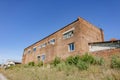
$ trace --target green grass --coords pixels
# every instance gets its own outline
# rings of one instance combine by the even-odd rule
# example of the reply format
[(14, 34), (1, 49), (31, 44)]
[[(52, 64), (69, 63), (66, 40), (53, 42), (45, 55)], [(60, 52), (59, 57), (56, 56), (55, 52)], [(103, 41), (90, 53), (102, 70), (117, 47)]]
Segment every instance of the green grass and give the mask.
[[(67, 62), (62, 61), (61, 60), (59, 64), (57, 59), (57, 65), (53, 66), (55, 65), (50, 65), (50, 67), (49, 69), (47, 65), (44, 65), (44, 67), (35, 66), (21, 65), (14, 66), (6, 70), (2, 69), (0, 71), (1, 72), (9, 79), (7, 80), (120, 80), (120, 68), (111, 68), (111, 59), (113, 58), (105, 59), (105, 60), (103, 65), (90, 64), (88, 68), (84, 70), (78, 69), (80, 68), (76, 66), (79, 64), (80, 67), (81, 64), (84, 65), (84, 63), (80, 63), (79, 62), (78, 60), (78, 63), (75, 63), (74, 61), (78, 59), (78, 57), (76, 58), (74, 57), (75, 60), (73, 60), (74, 63), (76, 65), (69, 65), (65, 63)], [(56, 65), (56, 62), (55, 63)]]

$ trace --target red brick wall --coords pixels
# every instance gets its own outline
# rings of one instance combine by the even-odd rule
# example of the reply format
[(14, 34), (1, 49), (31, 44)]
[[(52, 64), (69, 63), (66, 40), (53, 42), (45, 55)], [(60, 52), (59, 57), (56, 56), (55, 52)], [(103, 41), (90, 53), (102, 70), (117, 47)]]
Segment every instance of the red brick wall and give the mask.
[(92, 52), (91, 54), (99, 56), (106, 57), (119, 53), (120, 53), (120, 48), (116, 49), (111, 49), (100, 51)]
[[(23, 56), (22, 62), (25, 64), (32, 61), (37, 62), (37, 56), (43, 54), (43, 52), (46, 56), (46, 58), (45, 62), (48, 62), (52, 60), (57, 56), (62, 58), (64, 59), (69, 56), (72, 55), (79, 54), (81, 55), (83, 53), (88, 52), (89, 49), (88, 44), (90, 42), (98, 42), (103, 41), (104, 34), (103, 33), (100, 29), (94, 26), (81, 18), (78, 18), (77, 20), (63, 28), (63, 29), (60, 30), (48, 37), (47, 37), (44, 39), (24, 49), (25, 53)], [(28, 54), (27, 52), (29, 48), (30, 49), (33, 50), (33, 47), (37, 46), (37, 47), (44, 43), (44, 42), (48, 42), (51, 38), (52, 39), (55, 38), (55, 44), (53, 45), (47, 45), (46, 47), (42, 48), (41, 49), (37, 48), (36, 52), (32, 52)], [(74, 36), (72, 37), (67, 39), (63, 39), (63, 33), (68, 30), (72, 28), (74, 28)], [(75, 46), (75, 51), (71, 52), (68, 51), (68, 44), (74, 42)]]
[(80, 25), (79, 29), (80, 27), (79, 31), (79, 35), (78, 33), (79, 38), (78, 41), (79, 39), (80, 50), (83, 54), (84, 53), (89, 51), (88, 43), (95, 42), (100, 42), (104, 41), (104, 37), (103, 39), (104, 35), (103, 31), (102, 31), (98, 28), (94, 26), (88, 22), (82, 19), (78, 20), (80, 21)]

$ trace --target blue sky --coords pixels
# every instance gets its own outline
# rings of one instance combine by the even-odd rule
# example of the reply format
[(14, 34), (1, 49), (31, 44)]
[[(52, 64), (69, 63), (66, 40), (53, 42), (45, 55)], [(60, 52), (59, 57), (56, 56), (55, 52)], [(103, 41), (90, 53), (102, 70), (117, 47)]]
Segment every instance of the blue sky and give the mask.
[(61, 28), (68, 24), (77, 19), (78, 15), (79, 16), (85, 19), (94, 25), (99, 27), (103, 29), (104, 31), (105, 36), (105, 40), (110, 40), (111, 38), (115, 38), (120, 39), (120, 0), (0, 0), (0, 63), (8, 59), (17, 60), (21, 60), (24, 48), (43, 38)]

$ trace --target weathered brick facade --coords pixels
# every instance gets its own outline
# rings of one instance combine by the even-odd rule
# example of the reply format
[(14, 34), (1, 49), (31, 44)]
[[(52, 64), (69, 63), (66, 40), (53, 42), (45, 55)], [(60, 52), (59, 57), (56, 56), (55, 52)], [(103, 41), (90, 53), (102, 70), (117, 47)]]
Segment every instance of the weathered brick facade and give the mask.
[(46, 37), (39, 41), (24, 49), (23, 57), (22, 59), (22, 63), (25, 64), (32, 61), (37, 62), (41, 60), (45, 60), (43, 61), (48, 62), (52, 60), (57, 56), (62, 58), (63, 59), (64, 59), (69, 56), (72, 55), (78, 54), (80, 55), (86, 52), (88, 52), (89, 49), (88, 44), (88, 43), (93, 42), (99, 42), (104, 41), (104, 34), (102, 30), (94, 26), (88, 22), (81, 18), (78, 18), (78, 19), (71, 23), (61, 29)]

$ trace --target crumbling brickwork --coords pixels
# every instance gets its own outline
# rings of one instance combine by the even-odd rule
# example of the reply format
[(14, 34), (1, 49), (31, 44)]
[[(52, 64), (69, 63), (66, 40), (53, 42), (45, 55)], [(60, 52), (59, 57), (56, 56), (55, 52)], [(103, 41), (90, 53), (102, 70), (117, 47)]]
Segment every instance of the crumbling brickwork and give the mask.
[(78, 18), (78, 19), (71, 23), (59, 30), (50, 35), (26, 48), (24, 50), (22, 61), (23, 64), (25, 64), (32, 61), (37, 62), (40, 60), (45, 60), (43, 61), (48, 62), (52, 60), (57, 56), (62, 58), (63, 59), (64, 59), (69, 56), (72, 55), (78, 54), (80, 55), (86, 52), (88, 52), (89, 49), (88, 44), (88, 43), (93, 42), (99, 42), (104, 41), (104, 34), (102, 30), (94, 26), (88, 22), (81, 18)]

